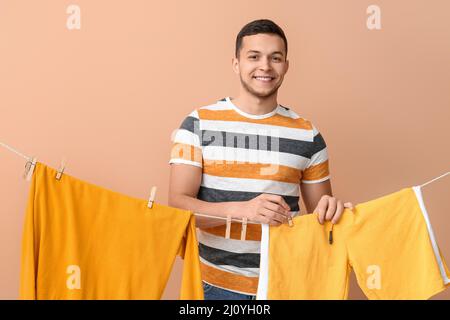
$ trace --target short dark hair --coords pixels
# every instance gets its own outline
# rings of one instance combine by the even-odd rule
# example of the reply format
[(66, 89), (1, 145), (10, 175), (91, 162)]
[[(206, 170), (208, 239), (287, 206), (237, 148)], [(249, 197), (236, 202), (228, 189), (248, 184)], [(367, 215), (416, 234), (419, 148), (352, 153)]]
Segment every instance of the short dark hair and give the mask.
[(288, 46), (286, 37), (283, 31), (277, 24), (270, 20), (266, 19), (258, 19), (260, 20), (255, 20), (245, 25), (240, 31), (237, 36), (236, 40), (235, 55), (238, 59), (240, 50), (242, 46), (242, 40), (244, 36), (254, 35), (262, 33), (269, 34), (275, 34), (281, 37), (285, 44), (286, 54), (287, 56)]

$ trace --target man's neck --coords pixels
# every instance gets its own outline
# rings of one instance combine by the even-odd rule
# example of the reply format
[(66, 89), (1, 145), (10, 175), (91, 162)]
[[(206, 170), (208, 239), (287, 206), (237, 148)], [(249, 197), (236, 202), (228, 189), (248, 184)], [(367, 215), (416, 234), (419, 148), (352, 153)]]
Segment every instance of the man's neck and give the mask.
[(277, 95), (275, 94), (267, 98), (262, 98), (256, 97), (252, 95), (239, 94), (237, 97), (232, 99), (232, 103), (237, 107), (243, 111), (250, 114), (255, 115), (261, 115), (269, 113), (274, 110), (277, 106)]

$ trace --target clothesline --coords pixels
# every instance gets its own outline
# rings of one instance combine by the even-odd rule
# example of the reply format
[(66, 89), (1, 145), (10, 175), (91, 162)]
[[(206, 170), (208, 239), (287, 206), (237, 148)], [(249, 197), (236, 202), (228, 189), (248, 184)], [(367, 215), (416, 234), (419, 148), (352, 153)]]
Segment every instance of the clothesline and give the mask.
[(2, 142), (0, 142), (0, 145), (12, 152), (15, 153), (20, 156), (24, 158), (28, 161), (31, 160), (31, 157), (29, 157), (21, 153), (15, 149), (6, 144)]
[[(223, 217), (211, 215), (202, 214), (198, 213), (194, 213), (195, 216), (205, 217), (210, 218), (230, 221), (242, 223), (247, 224), (262, 224), (258, 222), (254, 222), (247, 220), (248, 221), (238, 219)], [(0, 145), (10, 151), (24, 158), (25, 160), (30, 161), (34, 158), (25, 155), (14, 148), (0, 141)]]
[[(256, 222), (248, 221), (244, 219), (243, 220), (230, 218), (228, 217), (223, 217), (211, 215), (202, 214), (198, 213), (194, 213), (195, 217), (196, 216), (211, 218), (225, 220), (229, 221), (233, 221), (245, 224), (262, 224), (258, 222)], [(2, 142), (0, 142), (1, 147), (2, 146), (8, 150), (22, 157), (28, 161), (31, 161), (32, 157), (27, 156), (17, 150), (6, 144)], [(450, 171), (447, 171), (447, 172), (435, 178), (420, 185), (420, 187), (423, 187), (448, 175), (450, 174)]]
[(425, 184), (420, 185), (420, 187), (423, 187), (431, 183), (448, 175), (449, 173), (450, 175), (450, 171), (448, 172), (447, 172), (429, 181), (424, 183)]

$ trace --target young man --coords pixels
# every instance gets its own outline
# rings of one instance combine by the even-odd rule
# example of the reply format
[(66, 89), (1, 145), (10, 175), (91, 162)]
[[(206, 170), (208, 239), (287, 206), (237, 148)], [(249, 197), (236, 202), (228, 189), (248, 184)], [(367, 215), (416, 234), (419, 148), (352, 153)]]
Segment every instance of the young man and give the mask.
[[(300, 190), (308, 213), (317, 212), (319, 224), (328, 219), (337, 224), (345, 207), (352, 208), (352, 203), (344, 203), (332, 196), (327, 151), (325, 141), (314, 125), (291, 110), (278, 104), (277, 93), (289, 66), (287, 58), (287, 40), (281, 28), (270, 20), (256, 20), (244, 26), (237, 36), (235, 56), (232, 60), (233, 71), (240, 77), (240, 92), (235, 98), (225, 98), (211, 105), (196, 109), (182, 123), (180, 129), (176, 132), (170, 161), (171, 165), (169, 200), (169, 205), (204, 214), (241, 219), (277, 226), (288, 221), (288, 217), (298, 214)], [(240, 241), (241, 224), (232, 223), (230, 240), (225, 238), (225, 221), (220, 219), (196, 217), (205, 299), (255, 299), (259, 272), (261, 224), (248, 224), (246, 241)]]

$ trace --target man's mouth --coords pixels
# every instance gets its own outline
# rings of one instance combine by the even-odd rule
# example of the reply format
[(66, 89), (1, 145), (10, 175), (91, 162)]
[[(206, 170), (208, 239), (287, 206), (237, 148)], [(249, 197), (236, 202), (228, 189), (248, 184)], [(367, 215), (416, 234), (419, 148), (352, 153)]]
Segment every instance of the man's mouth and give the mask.
[(269, 82), (273, 80), (274, 79), (276, 78), (269, 76), (253, 76), (254, 79), (265, 82)]

